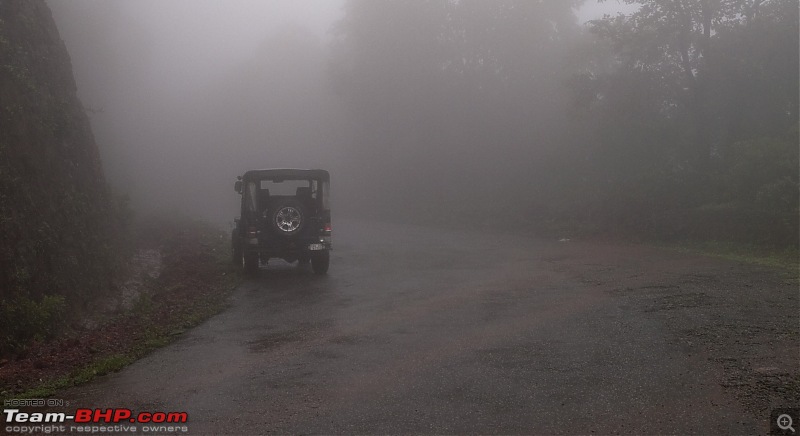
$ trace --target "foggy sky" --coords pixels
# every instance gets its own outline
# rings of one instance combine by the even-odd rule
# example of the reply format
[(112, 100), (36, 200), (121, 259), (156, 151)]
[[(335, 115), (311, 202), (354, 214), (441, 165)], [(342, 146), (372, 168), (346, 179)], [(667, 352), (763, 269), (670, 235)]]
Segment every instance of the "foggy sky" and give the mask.
[[(90, 115), (108, 179), (115, 191), (131, 195), (135, 210), (181, 211), (218, 222), (231, 219), (237, 199), (230, 186), (237, 175), (252, 167), (321, 167), (334, 170), (346, 167), (349, 140), (335, 102), (327, 96), (325, 54), (331, 35), (331, 25), (343, 16), (343, 0), (246, 0), (224, 1), (207, 0), (141, 1), (115, 0), (48, 1), (71, 56), (79, 94)], [(601, 4), (590, 1), (576, 13), (580, 22), (631, 8), (612, 0)], [(210, 211), (207, 203), (220, 203), (224, 206)], [(339, 179), (346, 191), (346, 179)]]
[[(298, 2), (289, 0), (187, 1), (123, 1), (82, 0), (49, 2), (72, 59), (79, 95), (88, 108), (108, 179), (116, 192), (130, 194), (135, 210), (172, 210), (196, 214), (208, 197), (229, 199), (228, 207), (236, 202), (231, 187), (236, 175), (253, 166), (331, 166), (329, 159), (311, 159), (311, 152), (301, 151), (291, 158), (280, 150), (297, 146), (296, 142), (309, 142), (306, 148), (314, 151), (320, 144), (320, 127), (312, 132), (284, 143), (286, 131), (307, 132), (302, 114), (321, 106), (321, 102), (305, 102), (303, 106), (283, 111), (283, 117), (273, 117), (286, 121), (286, 114), (293, 114), (296, 119), (270, 131), (274, 139), (263, 133), (270, 124), (258, 121), (258, 109), (241, 102), (226, 100), (226, 96), (259, 93), (264, 101), (276, 102), (278, 91), (299, 93), (307, 84), (297, 82), (307, 76), (296, 74), (295, 86), (284, 81), (291, 71), (310, 67), (302, 55), (314, 52), (318, 59), (313, 74), (324, 74), (323, 49), (331, 22), (340, 12), (341, 2), (317, 0)], [(233, 207), (203, 216), (218, 222), (235, 211)], [(298, 53), (277, 53), (276, 40), (280, 40)], [(259, 143), (261, 159), (250, 152)], [(314, 77), (315, 87), (324, 83), (323, 77)], [(241, 92), (229, 89), (232, 82), (239, 85)], [(283, 73), (284, 83), (270, 75)], [(246, 131), (257, 124), (262, 128)], [(263, 88), (271, 82), (274, 88)], [(205, 190), (208, 195), (196, 195)]]

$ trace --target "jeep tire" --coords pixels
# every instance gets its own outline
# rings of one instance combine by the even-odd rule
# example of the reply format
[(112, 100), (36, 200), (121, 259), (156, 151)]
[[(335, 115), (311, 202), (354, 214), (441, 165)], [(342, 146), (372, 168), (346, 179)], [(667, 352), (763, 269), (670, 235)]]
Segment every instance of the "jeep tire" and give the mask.
[(312, 269), (315, 274), (320, 275), (326, 274), (329, 268), (330, 258), (329, 251), (321, 251), (313, 254), (311, 258), (311, 263)]
[(277, 234), (284, 237), (289, 237), (300, 233), (306, 225), (308, 217), (306, 207), (301, 202), (296, 199), (288, 198), (278, 202), (271, 209), (269, 216), (269, 227)]
[(243, 265), (243, 261), (242, 257), (243, 255), (241, 239), (237, 234), (239, 229), (233, 229), (231, 237), (231, 243), (232, 261), (234, 265), (239, 266)]
[(245, 273), (249, 274), (253, 274), (257, 273), (259, 266), (259, 257), (258, 253), (245, 253), (243, 256), (243, 265)]

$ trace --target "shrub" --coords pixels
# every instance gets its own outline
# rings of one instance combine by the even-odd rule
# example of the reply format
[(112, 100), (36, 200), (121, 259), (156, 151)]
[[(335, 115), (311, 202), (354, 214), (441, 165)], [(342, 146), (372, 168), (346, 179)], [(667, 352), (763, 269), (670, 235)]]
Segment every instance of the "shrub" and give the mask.
[(63, 324), (66, 313), (66, 305), (65, 298), (60, 295), (46, 295), (41, 300), (37, 301), (26, 296), (21, 296), (8, 300), (3, 300), (0, 305), (0, 356), (8, 356), (22, 351), (32, 340), (45, 340), (57, 334)]

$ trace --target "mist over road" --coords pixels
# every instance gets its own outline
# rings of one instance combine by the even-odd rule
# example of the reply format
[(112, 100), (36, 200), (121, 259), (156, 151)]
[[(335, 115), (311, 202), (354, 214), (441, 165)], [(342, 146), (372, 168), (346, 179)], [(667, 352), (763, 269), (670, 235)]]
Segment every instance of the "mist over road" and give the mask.
[(776, 398), (754, 396), (742, 386), (755, 380), (745, 369), (767, 360), (780, 374), (797, 372), (797, 360), (783, 354), (797, 328), (789, 313), (796, 304), (796, 288), (775, 271), (641, 246), (547, 240), (508, 234), (495, 234), (362, 222), (337, 223), (330, 274), (323, 276), (277, 261), (239, 287), (228, 310), (121, 372), (65, 392), (63, 397), (79, 407), (127, 407), (137, 410), (188, 411), (191, 433), (637, 433), (766, 433), (767, 417), (755, 412)]
[[(198, 434), (589, 433), (767, 433), (770, 411), (800, 405), (798, 250), (800, 239), (800, 46), (800, 5), (797, 0), (629, 0), (612, 2), (577, 0), (236, 0), (110, 1), (0, 0), (0, 356), (0, 397), (58, 395), (73, 406), (187, 413), (191, 431)], [(233, 224), (232, 249), (268, 220), (299, 237), (319, 224), (323, 239), (333, 209), (333, 258), (328, 276), (277, 261), (242, 282), (228, 258), (227, 235), (203, 222)], [(313, 209), (306, 189), (287, 190), (236, 184), (237, 177), (257, 168), (323, 168), (331, 182), (316, 183)], [(706, 247), (720, 256), (742, 256), (746, 264), (599, 238)], [(263, 237), (262, 251), (303, 247), (296, 241), (275, 244)], [(9, 410), (7, 423), (48, 422)], [(536, 237), (532, 234), (584, 235), (585, 240)], [(169, 342), (116, 374), (100, 377)], [(327, 251), (311, 265), (327, 269)], [(216, 316), (220, 302), (232, 295), (229, 308)], [(242, 253), (244, 267), (258, 266)], [(20, 426), (18, 432), (47, 430)]]

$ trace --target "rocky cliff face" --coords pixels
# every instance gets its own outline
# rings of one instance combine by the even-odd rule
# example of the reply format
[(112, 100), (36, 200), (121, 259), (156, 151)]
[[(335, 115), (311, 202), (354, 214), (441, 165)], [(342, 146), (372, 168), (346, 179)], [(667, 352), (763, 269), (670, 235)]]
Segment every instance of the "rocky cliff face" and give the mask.
[(44, 0), (0, 0), (0, 305), (0, 318), (11, 316), (13, 301), (27, 301), (32, 309), (47, 296), (57, 295), (61, 303), (81, 300), (106, 286), (110, 277), (112, 245), (110, 239), (113, 215), (97, 149), (86, 113), (78, 99), (69, 56)]

